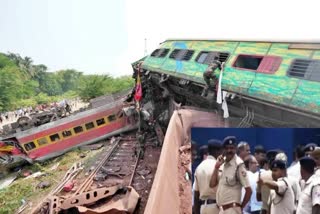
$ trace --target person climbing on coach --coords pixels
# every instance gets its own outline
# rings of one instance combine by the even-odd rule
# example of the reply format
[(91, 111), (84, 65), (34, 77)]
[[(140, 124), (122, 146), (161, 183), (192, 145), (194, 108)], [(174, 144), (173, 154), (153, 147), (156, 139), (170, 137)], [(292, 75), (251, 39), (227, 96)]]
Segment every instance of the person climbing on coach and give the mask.
[(214, 55), (214, 60), (209, 64), (206, 70), (203, 74), (203, 78), (206, 83), (206, 85), (203, 91), (201, 96), (206, 97), (210, 88), (211, 83), (210, 83), (212, 78), (214, 82), (214, 85), (216, 85), (218, 81), (218, 77), (217, 79), (214, 72), (218, 67), (221, 71), (223, 67), (224, 62), (223, 64), (219, 59), (219, 57), (217, 54), (215, 57)]

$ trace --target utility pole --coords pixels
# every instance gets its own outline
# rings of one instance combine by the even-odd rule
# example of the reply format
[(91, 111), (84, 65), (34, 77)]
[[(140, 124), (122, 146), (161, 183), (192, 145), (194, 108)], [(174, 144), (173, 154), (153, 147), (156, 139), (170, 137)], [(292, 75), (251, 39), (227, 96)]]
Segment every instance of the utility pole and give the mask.
[(145, 39), (145, 43), (144, 56), (148, 55), (147, 54), (147, 39), (145, 37), (144, 41)]

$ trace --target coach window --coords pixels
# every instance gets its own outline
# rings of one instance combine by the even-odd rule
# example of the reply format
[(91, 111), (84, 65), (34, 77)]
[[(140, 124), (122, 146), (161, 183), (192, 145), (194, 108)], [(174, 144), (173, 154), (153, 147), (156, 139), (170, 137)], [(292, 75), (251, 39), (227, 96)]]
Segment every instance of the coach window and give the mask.
[(194, 54), (194, 50), (182, 49), (174, 49), (169, 56), (169, 58), (177, 60), (181, 60), (186, 61), (190, 60), (193, 54)]
[(229, 57), (229, 53), (225, 52), (217, 52), (201, 51), (198, 55), (196, 59), (196, 62), (203, 64), (208, 64), (212, 63), (215, 59), (215, 57), (218, 57), (220, 62), (224, 62), (227, 61), (228, 57)]
[(288, 70), (287, 75), (293, 77), (307, 80), (320, 82), (320, 60), (300, 59), (295, 59)]
[(44, 137), (42, 138), (37, 140), (39, 146), (44, 145), (48, 143), (47, 139)]
[(277, 56), (267, 56), (247, 55), (238, 55), (238, 56), (233, 64), (233, 67), (241, 69), (244, 69), (258, 72), (259, 73), (263, 73), (272, 74), (276, 72), (279, 68), (282, 61), (282, 58)]
[(24, 147), (27, 152), (28, 151), (32, 150), (33, 149), (37, 147), (35, 146), (34, 142), (30, 142), (26, 144), (24, 144)]
[(60, 138), (58, 134), (58, 133), (51, 135), (50, 138), (51, 142), (57, 141), (61, 139)]
[(110, 115), (109, 117), (108, 115), (108, 120), (109, 122), (114, 121), (116, 120), (116, 116), (114, 115)]
[(82, 132), (83, 131), (83, 127), (82, 126), (78, 126), (74, 128), (74, 131), (76, 134)]
[(94, 128), (94, 123), (92, 122), (88, 123), (86, 123), (85, 126), (87, 130)]
[(63, 132), (62, 130), (62, 135), (63, 137), (67, 137), (72, 135), (72, 132), (69, 130), (64, 130)]
[(154, 57), (161, 58), (165, 57), (168, 53), (170, 49), (157, 49), (151, 53), (151, 56)]
[(257, 70), (263, 58), (263, 56), (245, 55), (239, 55), (237, 58), (237, 59), (233, 65), (234, 67), (239, 68), (253, 70)]
[(105, 124), (105, 119), (103, 118), (96, 120), (98, 126)]

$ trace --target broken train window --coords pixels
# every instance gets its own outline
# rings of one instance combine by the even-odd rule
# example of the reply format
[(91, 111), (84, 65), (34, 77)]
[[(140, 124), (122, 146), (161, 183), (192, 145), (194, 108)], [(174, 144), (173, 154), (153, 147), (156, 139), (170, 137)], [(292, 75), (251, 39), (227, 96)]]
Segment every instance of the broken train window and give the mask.
[(255, 71), (261, 73), (265, 73), (272, 74), (276, 72), (279, 68), (282, 61), (282, 58), (277, 56), (268, 56), (248, 55), (247, 55), (242, 54), (238, 55), (235, 61), (232, 66), (236, 68), (244, 69), (249, 70)]
[(182, 49), (174, 49), (171, 53), (169, 57), (169, 58), (177, 60), (181, 60), (186, 61), (190, 60), (194, 53), (194, 50)]
[(223, 52), (205, 51), (201, 51), (198, 55), (196, 59), (196, 62), (203, 64), (208, 64), (208, 65), (214, 61), (215, 56), (218, 56), (220, 62), (224, 62), (227, 61), (228, 57), (229, 57), (229, 53)]
[(288, 70), (287, 74), (292, 77), (304, 79), (312, 81), (315, 81), (320, 82), (320, 60), (299, 59), (295, 59)]
[(151, 56), (154, 57), (162, 58), (166, 56), (168, 53), (170, 49), (164, 48), (166, 49), (157, 49), (151, 53)]

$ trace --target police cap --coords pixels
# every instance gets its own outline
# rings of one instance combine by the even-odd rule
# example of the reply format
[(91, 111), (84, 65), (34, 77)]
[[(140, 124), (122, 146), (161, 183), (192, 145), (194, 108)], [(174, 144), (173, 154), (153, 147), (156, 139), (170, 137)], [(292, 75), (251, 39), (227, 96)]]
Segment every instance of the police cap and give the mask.
[(224, 138), (223, 142), (223, 146), (232, 145), (236, 146), (237, 144), (237, 140), (235, 136), (226, 136), (228, 137)]
[(222, 142), (220, 140), (214, 139), (210, 139), (208, 142), (208, 148), (220, 149), (222, 146)]
[(307, 144), (304, 148), (304, 152), (310, 152), (314, 151), (317, 146), (318, 145), (314, 143), (311, 143)]
[(274, 160), (271, 165), (271, 169), (276, 169), (274, 168), (283, 169), (281, 170), (286, 169), (286, 162), (285, 162), (281, 160)]

